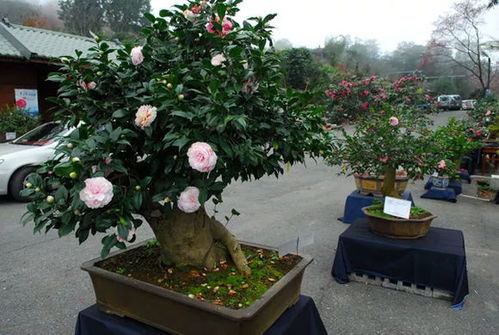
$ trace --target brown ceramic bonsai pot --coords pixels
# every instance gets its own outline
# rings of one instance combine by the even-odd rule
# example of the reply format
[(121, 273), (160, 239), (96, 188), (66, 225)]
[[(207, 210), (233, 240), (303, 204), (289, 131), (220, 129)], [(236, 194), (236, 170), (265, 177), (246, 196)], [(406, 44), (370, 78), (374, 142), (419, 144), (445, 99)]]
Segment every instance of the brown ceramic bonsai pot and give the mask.
[[(281, 316), (284, 311), (298, 301), (303, 274), (306, 267), (312, 262), (312, 257), (302, 256), (302, 260), (289, 272), (265, 292), (262, 297), (246, 308), (237, 310), (190, 298), (182, 294), (173, 291), (105, 270), (95, 265), (101, 258), (94, 259), (83, 264), (81, 268), (89, 273), (93, 284), (99, 309), (104, 312), (129, 317), (152, 326), (174, 334), (225, 334), (229, 335), (244, 334), (262, 334)], [(275, 250), (275, 248), (241, 241), (242, 244), (254, 247)], [(127, 250), (140, 247), (147, 242), (143, 242)], [(128, 250), (113, 252), (110, 257), (126, 251)]]
[[(384, 176), (376, 176), (355, 174), (354, 175), (356, 187), (359, 192), (364, 195), (372, 195), (376, 197), (383, 197), (382, 191)], [(402, 194), (405, 190), (408, 184), (408, 177), (403, 177), (397, 176), (395, 182), (394, 188), (397, 193)]]
[(371, 214), (368, 210), (371, 206), (368, 206), (361, 209), (368, 218), (370, 229), (375, 233), (382, 236), (395, 239), (416, 239), (425, 236), (429, 231), (431, 223), (437, 216), (433, 215), (418, 219), (388, 218)]

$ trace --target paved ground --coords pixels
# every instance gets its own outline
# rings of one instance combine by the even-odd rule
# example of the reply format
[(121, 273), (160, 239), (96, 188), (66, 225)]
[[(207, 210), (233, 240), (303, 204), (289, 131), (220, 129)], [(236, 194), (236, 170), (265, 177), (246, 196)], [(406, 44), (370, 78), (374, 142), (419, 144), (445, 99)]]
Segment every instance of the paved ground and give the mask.
[[(345, 197), (353, 190), (353, 179), (337, 175), (338, 169), (310, 161), (306, 166), (297, 166), (279, 179), (267, 178), (256, 182), (232, 185), (225, 193), (225, 202), (222, 211), (228, 212), (235, 207), (243, 214), (231, 223), (232, 230), (242, 239), (273, 245), (278, 245), (296, 237), (298, 233), (314, 232), (314, 243), (302, 251), (313, 256), (316, 260), (306, 271), (302, 293), (313, 296), (329, 334), (499, 334), (499, 221), (499, 206), (477, 200), (460, 198), (457, 204), (421, 199), (422, 183), (409, 185), (418, 205), (428, 208), (440, 217), (434, 221), (434, 226), (459, 229), (464, 232), (467, 250), (470, 292), (463, 311), (449, 309), (449, 302), (356, 283), (341, 285), (333, 281), (330, 272), (338, 237), (348, 226), (335, 219), (342, 215)], [(18, 222), (25, 206), (0, 197), (0, 315), (0, 334), (72, 334), (78, 311), (92, 304), (95, 300), (88, 275), (79, 269), (80, 263), (100, 255), (100, 238), (91, 238), (81, 246), (71, 237), (59, 239), (56, 233), (32, 236), (32, 226), (21, 227)], [(438, 125), (452, 115), (462, 116), (461, 112), (441, 113), (435, 118)], [(150, 229), (140, 229), (139, 240), (151, 237)]]

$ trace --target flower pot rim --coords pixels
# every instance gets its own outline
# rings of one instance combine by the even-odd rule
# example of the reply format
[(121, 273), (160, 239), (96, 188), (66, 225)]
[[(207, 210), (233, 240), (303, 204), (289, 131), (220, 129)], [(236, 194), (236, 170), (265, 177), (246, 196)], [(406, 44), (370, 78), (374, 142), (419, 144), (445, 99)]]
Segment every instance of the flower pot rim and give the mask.
[(431, 215), (423, 218), (418, 219), (414, 219), (394, 218), (389, 218), (377, 215), (372, 214), (368, 212), (368, 209), (375, 206), (379, 206), (377, 205), (370, 205), (372, 206), (367, 206), (362, 208), (362, 212), (367, 216), (395, 222), (411, 222), (416, 223), (425, 222), (431, 220), (433, 220), (438, 217), (439, 216), (437, 216), (430, 212)]
[[(199, 309), (207, 312), (217, 314), (233, 320), (249, 319), (265, 305), (270, 301), (270, 297), (274, 295), (289, 282), (299, 273), (303, 271), (313, 260), (312, 256), (300, 254), (301, 259), (296, 266), (270, 287), (260, 298), (255, 301), (248, 307), (237, 310), (224, 306), (215, 305), (209, 302), (193, 299), (183, 294), (142, 281), (115, 273), (96, 266), (95, 264), (105, 259), (98, 257), (85, 262), (81, 265), (81, 269), (90, 273), (95, 273), (112, 279), (118, 282), (138, 288), (140, 286), (141, 289), (151, 294), (167, 298)], [(147, 239), (126, 249), (112, 252), (106, 259), (137, 248), (142, 246), (152, 239)], [(238, 242), (243, 245), (271, 250), (278, 251), (275, 247), (239, 240)]]
[[(353, 174), (355, 178), (365, 179), (384, 180), (384, 176), (369, 175), (363, 174), (355, 173)], [(396, 176), (396, 181), (407, 181), (410, 179), (406, 176), (407, 177)]]

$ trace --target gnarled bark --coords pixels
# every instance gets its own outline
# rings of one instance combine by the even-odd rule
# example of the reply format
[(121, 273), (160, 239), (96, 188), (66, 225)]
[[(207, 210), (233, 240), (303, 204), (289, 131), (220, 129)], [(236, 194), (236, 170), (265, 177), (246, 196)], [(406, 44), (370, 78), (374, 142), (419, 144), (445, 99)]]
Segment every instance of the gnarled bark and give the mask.
[(166, 217), (162, 215), (155, 215), (154, 211), (145, 216), (154, 233), (160, 245), (162, 263), (167, 265), (205, 267), (209, 270), (215, 269), (220, 262), (226, 260), (227, 252), (223, 249), (216, 246), (215, 242), (219, 242), (224, 245), (239, 271), (243, 274), (249, 276), (251, 272), (244, 255), (239, 244), (233, 235), (219, 222), (214, 219), (209, 217), (203, 209), (191, 214), (185, 213), (175, 208), (172, 213)]

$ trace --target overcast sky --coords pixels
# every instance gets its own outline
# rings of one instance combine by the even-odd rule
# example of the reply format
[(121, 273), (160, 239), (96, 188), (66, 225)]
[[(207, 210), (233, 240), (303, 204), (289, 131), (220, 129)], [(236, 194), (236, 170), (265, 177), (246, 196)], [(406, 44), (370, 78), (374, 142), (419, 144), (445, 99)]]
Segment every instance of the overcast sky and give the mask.
[[(297, 47), (308, 47), (312, 48), (322, 46), (328, 36), (348, 35), (365, 39), (376, 39), (382, 51), (388, 52), (396, 48), (398, 43), (404, 41), (412, 41), (419, 44), (425, 44), (429, 39), (433, 28), (433, 22), (437, 20), (438, 16), (449, 10), (455, 0), (246, 0), (240, 5), (241, 10), (236, 18), (239, 22), (251, 16), (263, 16), (269, 13), (279, 14), (274, 20), (274, 39), (288, 39)], [(494, 36), (499, 40), (499, 5), (494, 10), (490, 10), (485, 19), (486, 25), (483, 30), (487, 36)], [(163, 8), (170, 8), (172, 5), (185, 2), (181, 0), (151, 0), (151, 4), (156, 14)]]

